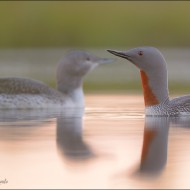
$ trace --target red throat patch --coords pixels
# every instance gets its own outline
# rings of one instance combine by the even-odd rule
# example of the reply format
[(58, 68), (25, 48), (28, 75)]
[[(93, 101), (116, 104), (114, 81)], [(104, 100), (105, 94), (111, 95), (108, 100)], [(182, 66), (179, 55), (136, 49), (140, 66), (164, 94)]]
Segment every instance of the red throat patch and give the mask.
[(144, 98), (145, 106), (151, 106), (159, 104), (159, 102), (156, 97), (153, 93), (151, 87), (149, 85), (149, 81), (148, 77), (145, 72), (141, 70), (140, 72), (141, 74), (142, 85), (144, 93)]

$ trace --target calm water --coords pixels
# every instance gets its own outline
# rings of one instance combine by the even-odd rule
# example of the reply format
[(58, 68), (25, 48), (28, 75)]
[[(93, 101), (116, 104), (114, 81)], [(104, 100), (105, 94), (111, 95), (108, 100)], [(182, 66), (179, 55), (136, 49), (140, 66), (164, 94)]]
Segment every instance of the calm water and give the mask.
[(83, 115), (83, 110), (64, 110), (60, 111), (44, 110), (32, 110), (24, 111), (20, 110), (12, 111), (0, 111), (0, 174), (0, 188), (91, 188), (190, 188), (189, 171), (190, 173), (190, 117), (176, 118), (154, 117), (145, 118), (143, 111), (143, 96), (115, 95), (86, 95), (86, 108)]

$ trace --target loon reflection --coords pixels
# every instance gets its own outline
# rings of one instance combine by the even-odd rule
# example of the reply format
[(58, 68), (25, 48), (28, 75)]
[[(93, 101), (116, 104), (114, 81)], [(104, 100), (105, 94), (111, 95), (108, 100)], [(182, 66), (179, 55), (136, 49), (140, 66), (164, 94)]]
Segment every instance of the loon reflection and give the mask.
[[(62, 157), (60, 158), (65, 158), (73, 160), (82, 160), (87, 159), (93, 157), (93, 153), (89, 146), (85, 142), (83, 139), (83, 122), (84, 108), (77, 109), (71, 108), (66, 110), (55, 110), (39, 109), (17, 110), (0, 110), (0, 121), (2, 124), (0, 127), (1, 135), (1, 140), (9, 137), (19, 139), (24, 136), (25, 138), (30, 136), (31, 139), (34, 135), (35, 130), (31, 130), (41, 127), (47, 119), (56, 119), (56, 136), (55, 138), (57, 146), (58, 151)], [(10, 125), (3, 125), (7, 122), (14, 123)], [(23, 124), (21, 122), (23, 121), (27, 121)], [(29, 130), (25, 127), (31, 127)], [(33, 122), (30, 121), (35, 121), (35, 125)]]
[(170, 118), (168, 117), (145, 117), (145, 121), (144, 134), (142, 150), (141, 157), (140, 167), (138, 172), (142, 173), (151, 174), (159, 174), (164, 168), (166, 164), (167, 160), (167, 156), (168, 136), (169, 126), (170, 122)]
[(82, 160), (87, 159), (93, 157), (93, 154), (89, 146), (84, 142), (83, 137), (83, 109), (70, 109), (68, 110), (67, 111), (67, 117), (60, 115), (57, 119), (57, 130), (56, 134), (57, 140), (56, 138), (57, 145), (60, 155), (66, 158), (74, 160)]

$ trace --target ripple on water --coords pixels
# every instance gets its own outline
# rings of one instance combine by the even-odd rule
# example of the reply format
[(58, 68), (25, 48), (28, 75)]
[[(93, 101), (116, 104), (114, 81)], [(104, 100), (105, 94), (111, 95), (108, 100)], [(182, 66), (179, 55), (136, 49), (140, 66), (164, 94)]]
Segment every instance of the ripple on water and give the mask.
[(119, 120), (132, 119), (136, 120), (145, 118), (144, 117), (144, 115), (143, 111), (132, 111), (129, 109), (118, 109), (101, 107), (97, 108), (89, 108), (89, 107), (85, 109), (85, 119), (96, 119), (113, 120)]

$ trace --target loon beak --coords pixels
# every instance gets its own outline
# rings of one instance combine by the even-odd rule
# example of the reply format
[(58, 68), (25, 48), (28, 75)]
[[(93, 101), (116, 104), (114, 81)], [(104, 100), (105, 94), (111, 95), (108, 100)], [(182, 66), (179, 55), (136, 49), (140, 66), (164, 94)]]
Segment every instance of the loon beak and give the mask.
[(126, 54), (126, 52), (119, 51), (111, 50), (107, 50), (108, 52), (112, 54), (126, 59), (130, 61), (130, 56)]

